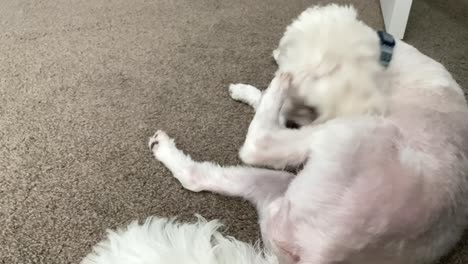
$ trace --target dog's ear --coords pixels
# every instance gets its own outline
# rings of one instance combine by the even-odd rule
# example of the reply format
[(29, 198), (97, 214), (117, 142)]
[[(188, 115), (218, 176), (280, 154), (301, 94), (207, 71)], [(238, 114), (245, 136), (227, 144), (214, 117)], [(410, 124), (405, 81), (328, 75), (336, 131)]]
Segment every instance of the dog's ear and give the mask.
[(274, 50), (272, 54), (273, 57), (275, 62), (278, 64), (278, 60), (280, 53), (280, 49), (278, 48)]

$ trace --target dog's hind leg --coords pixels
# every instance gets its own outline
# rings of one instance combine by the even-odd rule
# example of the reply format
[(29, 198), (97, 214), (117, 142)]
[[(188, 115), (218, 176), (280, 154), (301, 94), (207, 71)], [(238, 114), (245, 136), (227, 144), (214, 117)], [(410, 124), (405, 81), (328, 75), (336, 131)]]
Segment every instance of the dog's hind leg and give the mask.
[(168, 135), (161, 131), (157, 131), (154, 136), (150, 138), (149, 144), (154, 156), (166, 166), (186, 189), (197, 192), (202, 191), (208, 191), (245, 198), (261, 208), (267, 203), (284, 194), (290, 182), (293, 178), (294, 174), (283, 171), (277, 171), (259, 168), (235, 166), (231, 167), (222, 167), (216, 164), (209, 162), (198, 162), (194, 161), (175, 146), (174, 141)]

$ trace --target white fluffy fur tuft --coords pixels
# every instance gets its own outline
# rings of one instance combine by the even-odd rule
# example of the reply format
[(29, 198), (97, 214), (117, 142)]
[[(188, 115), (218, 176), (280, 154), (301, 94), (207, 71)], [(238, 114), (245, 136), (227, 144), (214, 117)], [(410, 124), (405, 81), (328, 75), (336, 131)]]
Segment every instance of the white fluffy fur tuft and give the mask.
[(132, 222), (127, 228), (114, 231), (109, 231), (106, 239), (95, 246), (92, 252), (83, 260), (82, 264), (189, 264), (237, 264), (241, 263), (270, 264), (277, 264), (278, 262), (275, 256), (268, 253), (264, 253), (250, 244), (239, 241), (234, 238), (225, 236), (217, 230), (222, 226), (218, 221), (207, 221), (199, 216), (197, 223), (178, 223), (171, 219), (151, 217), (146, 220), (144, 224), (140, 224), (136, 221)]

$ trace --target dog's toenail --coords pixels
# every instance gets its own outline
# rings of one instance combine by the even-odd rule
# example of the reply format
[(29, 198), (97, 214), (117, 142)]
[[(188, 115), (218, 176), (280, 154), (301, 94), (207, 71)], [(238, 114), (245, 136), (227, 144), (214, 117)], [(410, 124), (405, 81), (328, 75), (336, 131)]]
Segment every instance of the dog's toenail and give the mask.
[(160, 142), (157, 141), (155, 141), (150, 144), (150, 149), (153, 150), (154, 146), (158, 144)]

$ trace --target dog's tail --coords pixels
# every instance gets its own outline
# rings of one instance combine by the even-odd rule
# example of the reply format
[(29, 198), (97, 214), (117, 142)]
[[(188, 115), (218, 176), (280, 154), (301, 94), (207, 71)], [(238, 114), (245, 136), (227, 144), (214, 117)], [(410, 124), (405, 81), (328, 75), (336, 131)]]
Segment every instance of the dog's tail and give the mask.
[(247, 243), (239, 241), (234, 238), (225, 236), (218, 230), (222, 225), (217, 221), (208, 221), (197, 215), (198, 220), (194, 223), (183, 223), (177, 222), (173, 219), (150, 217), (142, 225), (135, 221), (126, 228), (115, 231), (108, 231), (107, 238), (96, 245), (91, 253), (82, 260), (81, 264), (193, 264), (197, 263), (208, 264), (278, 264), (277, 258), (271, 253), (262, 251), (257, 247)]

